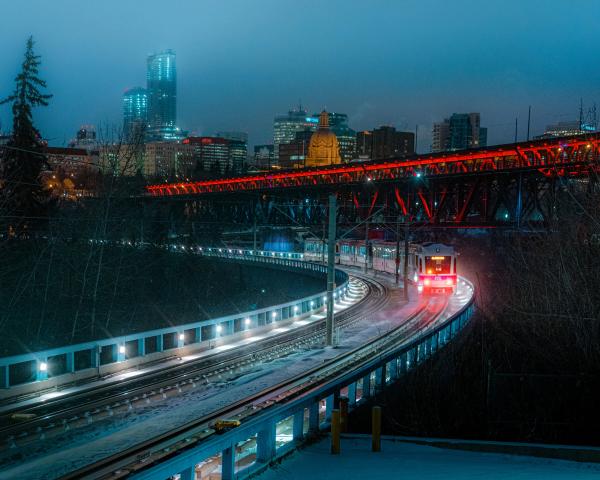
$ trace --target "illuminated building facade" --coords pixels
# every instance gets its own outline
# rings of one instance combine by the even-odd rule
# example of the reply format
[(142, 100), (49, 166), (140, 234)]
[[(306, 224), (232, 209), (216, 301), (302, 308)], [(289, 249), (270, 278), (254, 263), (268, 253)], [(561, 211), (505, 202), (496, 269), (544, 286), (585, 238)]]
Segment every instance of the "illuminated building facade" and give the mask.
[(124, 92), (123, 99), (123, 133), (125, 138), (128, 141), (135, 139), (140, 139), (145, 135), (148, 119), (148, 97), (146, 89), (139, 87), (134, 87)]
[(480, 113), (454, 113), (451, 117), (440, 122), (434, 123), (432, 133), (432, 144), (431, 148), (432, 152), (452, 151), (484, 147), (487, 145), (487, 129), (480, 126)]
[(371, 131), (366, 131), (358, 132), (356, 138), (356, 152), (359, 159), (376, 159), (397, 158), (414, 154), (415, 150), (415, 137), (414, 133), (397, 131), (394, 127), (388, 126), (383, 126)]
[(147, 84), (148, 106), (148, 139), (153, 140), (163, 140), (167, 141), (180, 140), (182, 135), (176, 124), (177, 117), (176, 104), (176, 56), (172, 50), (167, 50), (147, 57)]
[(300, 105), (297, 110), (291, 110), (285, 115), (281, 115), (274, 118), (274, 156), (276, 163), (279, 158), (279, 146), (293, 141), (297, 132), (308, 129), (312, 131), (316, 130), (318, 119), (308, 115), (306, 111)]
[(335, 134), (330, 130), (329, 123), (329, 115), (326, 111), (322, 111), (319, 117), (318, 130), (311, 135), (308, 151), (308, 155), (305, 160), (305, 166), (309, 167), (331, 165), (338, 164), (342, 162), (338, 140)]
[(193, 150), (193, 155), (195, 168), (193, 176), (206, 176), (206, 174), (210, 174), (219, 176), (224, 175), (235, 175), (239, 174), (243, 171), (247, 153), (247, 147), (245, 143), (235, 140), (229, 140), (225, 138), (213, 136), (213, 137), (206, 136), (204, 137), (189, 137), (183, 140), (183, 145), (189, 145)]

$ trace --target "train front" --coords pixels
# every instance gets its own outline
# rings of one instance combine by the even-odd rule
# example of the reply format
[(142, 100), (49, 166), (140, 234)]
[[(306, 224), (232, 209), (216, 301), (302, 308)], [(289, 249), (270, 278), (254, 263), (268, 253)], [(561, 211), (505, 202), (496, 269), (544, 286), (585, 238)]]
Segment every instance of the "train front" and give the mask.
[(442, 293), (455, 293), (457, 286), (456, 253), (453, 247), (442, 244), (422, 244), (417, 253), (417, 268), (415, 274), (418, 292), (423, 294)]

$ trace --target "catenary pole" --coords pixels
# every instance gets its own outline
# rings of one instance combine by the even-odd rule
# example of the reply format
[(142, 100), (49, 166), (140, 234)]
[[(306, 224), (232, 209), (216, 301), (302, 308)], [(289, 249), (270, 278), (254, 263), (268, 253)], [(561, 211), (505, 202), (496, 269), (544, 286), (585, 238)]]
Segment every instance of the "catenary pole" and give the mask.
[(327, 304), (326, 331), (326, 346), (333, 346), (334, 320), (334, 301), (333, 294), (335, 287), (335, 256), (336, 234), (336, 193), (329, 195), (329, 218), (328, 241), (327, 274), (327, 294), (326, 298)]

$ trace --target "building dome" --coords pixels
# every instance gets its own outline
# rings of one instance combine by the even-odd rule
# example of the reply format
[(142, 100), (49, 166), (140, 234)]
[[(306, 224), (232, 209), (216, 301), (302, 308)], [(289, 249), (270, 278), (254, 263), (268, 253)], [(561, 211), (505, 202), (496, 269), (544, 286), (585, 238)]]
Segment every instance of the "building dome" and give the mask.
[(336, 135), (329, 129), (329, 114), (324, 110), (320, 113), (318, 130), (312, 134), (309, 144), (308, 155), (306, 159), (306, 166), (310, 167), (315, 166), (321, 166), (341, 163), (340, 149)]

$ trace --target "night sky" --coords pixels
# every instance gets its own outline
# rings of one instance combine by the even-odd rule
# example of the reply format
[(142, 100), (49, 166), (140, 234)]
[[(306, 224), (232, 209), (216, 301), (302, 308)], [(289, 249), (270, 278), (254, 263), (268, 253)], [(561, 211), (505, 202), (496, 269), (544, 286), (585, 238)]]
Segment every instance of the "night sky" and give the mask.
[[(41, 72), (54, 96), (49, 107), (35, 112), (37, 125), (53, 145), (63, 145), (72, 137), (80, 124), (121, 125), (121, 95), (126, 88), (145, 85), (146, 54), (171, 47), (177, 53), (179, 126), (198, 134), (211, 134), (219, 130), (249, 131), (250, 144), (271, 143), (273, 115), (285, 112), (300, 101), (312, 112), (324, 108), (349, 114), (350, 126), (358, 130), (389, 124), (412, 130), (419, 124), (419, 151), (429, 151), (431, 123), (455, 112), (480, 111), (483, 125), (489, 127), (489, 144), (507, 142), (514, 139), (514, 118), (519, 116), (520, 136), (525, 137), (528, 105), (532, 105), (532, 132), (537, 135), (547, 123), (577, 118), (580, 98), (589, 106), (600, 101), (600, 65), (598, 61), (600, 2), (593, 0), (499, 1), (433, 0), (222, 0), (218, 1), (116, 0), (88, 1), (61, 0), (6, 0), (2, 6), (2, 28), (0, 32), (0, 95), (10, 94), (28, 35), (33, 34), (43, 61)], [(3, 131), (10, 127), (9, 106), (0, 107)]]

